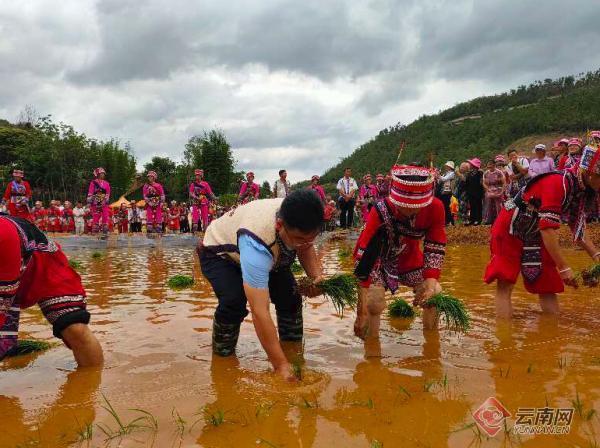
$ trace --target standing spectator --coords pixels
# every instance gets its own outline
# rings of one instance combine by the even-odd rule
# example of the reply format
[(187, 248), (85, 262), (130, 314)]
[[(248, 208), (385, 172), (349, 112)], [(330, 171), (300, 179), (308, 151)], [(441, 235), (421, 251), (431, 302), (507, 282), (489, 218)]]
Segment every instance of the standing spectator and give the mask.
[(571, 138), (568, 142), (568, 150), (567, 155), (563, 156), (560, 161), (558, 169), (563, 170), (571, 168), (578, 164), (581, 158), (582, 150), (583, 147), (582, 140), (578, 138)]
[(128, 217), (130, 232), (137, 233), (141, 232), (141, 217), (140, 215), (141, 209), (138, 208), (135, 201), (131, 201), (129, 206), (128, 213)]
[(91, 209), (89, 205), (84, 206), (84, 212), (85, 232), (86, 234), (90, 234), (92, 233), (93, 223), (93, 215)]
[(166, 202), (164, 202), (161, 207), (162, 211), (163, 220), (162, 221), (162, 233), (165, 234), (167, 229), (169, 213), (169, 208)]
[(560, 164), (562, 158), (567, 155), (568, 151), (568, 139), (564, 138), (558, 140), (553, 143), (553, 147), (551, 152), (551, 156), (552, 156), (556, 167), (558, 168)]
[(367, 217), (376, 200), (378, 193), (377, 187), (372, 184), (372, 179), (371, 174), (367, 173), (363, 178), (363, 185), (360, 187), (359, 192), (360, 208), (362, 220), (364, 222), (366, 222)]
[(169, 228), (172, 233), (178, 233), (180, 228), (180, 209), (175, 200), (171, 200), (171, 206), (168, 211), (169, 223)]
[(64, 203), (62, 223), (62, 231), (65, 233), (72, 233), (75, 231), (75, 227), (74, 216), (71, 201), (65, 201)]
[(448, 161), (444, 166), (445, 173), (439, 177), (440, 192), (439, 197), (444, 206), (445, 214), (445, 225), (454, 225), (454, 218), (450, 209), (451, 200), (453, 195), (453, 185), (456, 177), (455, 168), (455, 163), (452, 161)]
[(469, 225), (480, 225), (482, 221), (482, 210), (484, 193), (483, 182), (483, 174), (481, 170), (481, 161), (477, 157), (468, 161), (470, 169), (466, 176), (465, 182), (465, 186), (470, 209)]
[(279, 170), (279, 179), (274, 182), (273, 189), (273, 198), (285, 198), (290, 193), (291, 189), (291, 185), (287, 178), (287, 170)]
[(470, 164), (466, 162), (460, 163), (459, 169), (457, 173), (455, 185), (455, 196), (458, 201), (458, 217), (463, 224), (468, 223), (469, 211), (468, 198), (466, 190), (466, 176), (470, 169)]
[(317, 175), (313, 175), (311, 179), (311, 183), (307, 188), (311, 189), (316, 193), (317, 193), (324, 205), (326, 200), (325, 193), (323, 188), (320, 184), (319, 186), (320, 177)]
[(376, 176), (376, 180), (377, 196), (377, 200), (381, 200), (386, 198), (389, 194), (390, 184), (390, 179), (386, 178), (383, 174), (379, 173)]
[(115, 215), (116, 217), (116, 221), (118, 233), (128, 233), (128, 226), (129, 222), (128, 219), (129, 211), (127, 207), (127, 203), (122, 202), (118, 210)]
[(47, 213), (46, 208), (45, 210), (41, 201), (36, 201), (34, 208), (32, 212), (32, 216), (35, 224), (41, 231), (46, 232), (47, 230)]
[(246, 174), (246, 181), (242, 182), (238, 197), (238, 202), (243, 205), (254, 200), (258, 200), (260, 193), (260, 188), (258, 184), (254, 183), (255, 174), (251, 171)]
[(488, 225), (492, 225), (501, 211), (504, 198), (506, 184), (506, 180), (504, 172), (500, 170), (496, 164), (498, 157), (495, 160), (488, 162), (487, 169), (483, 176), (483, 186), (485, 191), (484, 210), (484, 223)]
[(188, 217), (189, 211), (187, 205), (184, 201), (180, 206), (180, 232), (183, 233), (189, 233), (190, 230)]
[(535, 156), (529, 163), (529, 174), (531, 178), (532, 178), (538, 175), (554, 171), (555, 167), (554, 160), (546, 155), (546, 146), (543, 144), (537, 144), (534, 148), (533, 152)]
[(354, 217), (355, 195), (358, 188), (356, 181), (351, 176), (352, 172), (351, 168), (345, 168), (343, 177), (337, 182), (337, 189), (340, 195), (338, 201), (341, 213), (340, 214), (340, 228), (345, 229), (352, 226)]
[(85, 228), (85, 218), (84, 220), (85, 211), (81, 203), (83, 202), (77, 201), (74, 210), (73, 208), (73, 213), (75, 228), (75, 233), (79, 236), (84, 234)]
[(12, 216), (20, 217), (32, 221), (29, 208), (29, 202), (31, 199), (31, 189), (29, 183), (23, 179), (25, 174), (22, 170), (14, 169), (13, 172), (13, 180), (8, 184), (3, 197), (2, 202), (7, 205), (8, 213)]
[(507, 152), (509, 161), (506, 170), (509, 176), (509, 180), (508, 195), (512, 198), (525, 186), (529, 177), (529, 162), (527, 158), (518, 155), (516, 150), (512, 149)]

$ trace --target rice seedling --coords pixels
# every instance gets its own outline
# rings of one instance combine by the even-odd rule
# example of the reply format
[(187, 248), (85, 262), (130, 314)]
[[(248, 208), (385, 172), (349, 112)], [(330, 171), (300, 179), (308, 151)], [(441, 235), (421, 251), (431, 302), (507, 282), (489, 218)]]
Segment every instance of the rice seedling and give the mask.
[(307, 399), (306, 397), (302, 396), (301, 395), (301, 400), (302, 400), (299, 404), (300, 407), (307, 409), (314, 409), (318, 408), (318, 401), (316, 400), (312, 402)]
[(81, 261), (74, 259), (69, 259), (69, 266), (75, 270), (77, 271), (81, 271), (83, 268)]
[(343, 246), (338, 249), (338, 259), (343, 262), (344, 261), (348, 259), (352, 254), (352, 250), (348, 247), (347, 246)]
[(298, 261), (294, 261), (294, 262), (291, 266), (291, 270), (293, 274), (300, 274), (304, 273), (304, 270), (300, 263)]
[(194, 279), (190, 276), (178, 274), (168, 279), (167, 284), (169, 288), (177, 290), (178, 289), (183, 289), (191, 287), (194, 283)]
[(262, 445), (264, 444), (265, 445), (272, 448), (280, 448), (280, 446), (274, 443), (262, 438), (260, 438), (257, 440), (257, 444)]
[(438, 313), (443, 316), (446, 322), (446, 327), (451, 330), (455, 331), (464, 332), (468, 331), (470, 324), (470, 317), (468, 312), (465, 307), (463, 302), (456, 298), (446, 293), (438, 293), (425, 302), (425, 306), (435, 306)]
[(92, 258), (97, 260), (103, 258), (104, 256), (104, 252), (94, 251), (91, 255)]
[(210, 425), (217, 427), (225, 422), (225, 415), (224, 410), (218, 409), (214, 412), (210, 410), (208, 406), (203, 407), (203, 415), (205, 424)]
[(388, 304), (388, 313), (389, 317), (410, 318), (415, 317), (415, 312), (413, 308), (407, 301), (402, 298), (398, 297)]
[(359, 287), (357, 279), (351, 274), (337, 274), (316, 284), (310, 278), (306, 277), (300, 278), (298, 282), (299, 290), (304, 293), (314, 286), (320, 289), (322, 293), (332, 304), (337, 313), (342, 317), (345, 306), (354, 309), (358, 301), (358, 293)]
[(116, 430), (106, 424), (98, 423), (97, 426), (106, 436), (107, 440), (109, 440), (127, 435), (135, 431), (150, 430), (154, 432), (158, 432), (158, 423), (155, 417), (147, 411), (140, 409), (130, 409), (128, 410), (143, 414), (127, 423), (126, 424), (103, 393), (102, 395), (105, 403), (102, 407), (113, 419), (117, 425)]
[(296, 378), (300, 381), (302, 380), (302, 368), (301, 363), (299, 360), (295, 360), (295, 361), (291, 363), (292, 369), (294, 374)]
[(568, 359), (566, 356), (563, 356), (559, 357), (558, 361), (557, 361), (559, 369), (561, 370), (565, 369), (568, 365)]
[(33, 340), (26, 339), (22, 340), (18, 340), (17, 345), (6, 355), (9, 357), (19, 356), (28, 354), (32, 353), (41, 352), (52, 348), (55, 344), (44, 341), (38, 340)]
[(383, 448), (383, 443), (375, 439), (371, 442), (371, 448)]
[(172, 409), (171, 415), (176, 428), (176, 432), (179, 436), (180, 438), (184, 438), (183, 437), (187, 423), (187, 421), (181, 417), (181, 416), (174, 406)]
[(576, 412), (579, 417), (585, 421), (589, 421), (596, 415), (596, 411), (594, 408), (586, 409), (585, 406), (578, 393), (576, 390), (576, 398), (571, 400), (571, 403)]
[(351, 404), (354, 406), (361, 407), (365, 407), (370, 409), (374, 409), (374, 402), (372, 398), (370, 397), (365, 401), (355, 401)]
[(256, 406), (255, 417), (258, 418), (264, 415), (268, 415), (269, 413), (276, 403), (277, 402), (264, 402), (266, 403), (261, 403)]
[(507, 369), (504, 371), (502, 367), (499, 368), (500, 373), (500, 377), (505, 379), (508, 378), (509, 374), (511, 370), (511, 366), (509, 365)]
[(87, 423), (82, 427), (80, 427), (77, 431), (77, 442), (82, 443), (91, 440), (93, 436), (93, 423), (89, 422), (91, 423)]
[(581, 278), (584, 285), (588, 287), (597, 287), (600, 283), (600, 262), (588, 268), (583, 270), (579, 275)]
[(533, 372), (533, 364), (531, 363), (529, 363), (527, 369), (527, 373), (529, 374)]
[(402, 386), (399, 386), (399, 391), (404, 394), (407, 398), (412, 398), (412, 396), (408, 390)]

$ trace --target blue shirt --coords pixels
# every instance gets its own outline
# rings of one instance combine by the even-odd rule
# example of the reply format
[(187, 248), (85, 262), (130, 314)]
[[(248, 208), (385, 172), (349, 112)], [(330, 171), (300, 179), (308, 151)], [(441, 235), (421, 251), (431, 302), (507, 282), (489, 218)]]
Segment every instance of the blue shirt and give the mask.
[(268, 289), (269, 277), (270, 272), (273, 266), (273, 256), (267, 248), (248, 235), (241, 235), (238, 239), (238, 246), (240, 253), (240, 260), (243, 282), (254, 288), (261, 289)]

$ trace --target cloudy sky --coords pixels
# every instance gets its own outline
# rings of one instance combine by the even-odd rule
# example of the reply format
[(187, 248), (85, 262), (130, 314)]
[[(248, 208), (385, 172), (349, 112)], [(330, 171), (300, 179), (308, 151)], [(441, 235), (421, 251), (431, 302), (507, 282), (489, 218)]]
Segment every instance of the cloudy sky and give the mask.
[(259, 180), (274, 180), (279, 167), (287, 168), (293, 182), (321, 172), (384, 128), (399, 122), (408, 123), (423, 114), (433, 113), (472, 97), (499, 92), (539, 79), (594, 70), (600, 66), (598, 0), (471, 0), (374, 0), (370, 1), (304, 0), (187, 1), (179, 0), (26, 0), (20, 1), (0, 0), (0, 117), (15, 121), (24, 107), (31, 104), (41, 115), (51, 114), (56, 121), (65, 121), (88, 135), (104, 139), (115, 137), (131, 143), (140, 166), (156, 154), (180, 160), (185, 142), (192, 135), (217, 126), (225, 131), (233, 147), (239, 169), (254, 169)]

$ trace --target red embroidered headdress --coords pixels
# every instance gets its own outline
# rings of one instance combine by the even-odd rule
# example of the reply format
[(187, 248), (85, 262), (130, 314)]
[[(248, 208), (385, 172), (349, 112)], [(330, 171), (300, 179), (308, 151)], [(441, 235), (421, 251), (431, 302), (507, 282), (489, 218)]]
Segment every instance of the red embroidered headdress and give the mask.
[(407, 165), (394, 165), (391, 171), (392, 179), (389, 198), (390, 202), (396, 206), (410, 208), (423, 208), (429, 205), (433, 201), (434, 193), (434, 178), (433, 173), (430, 169), (422, 167)]

